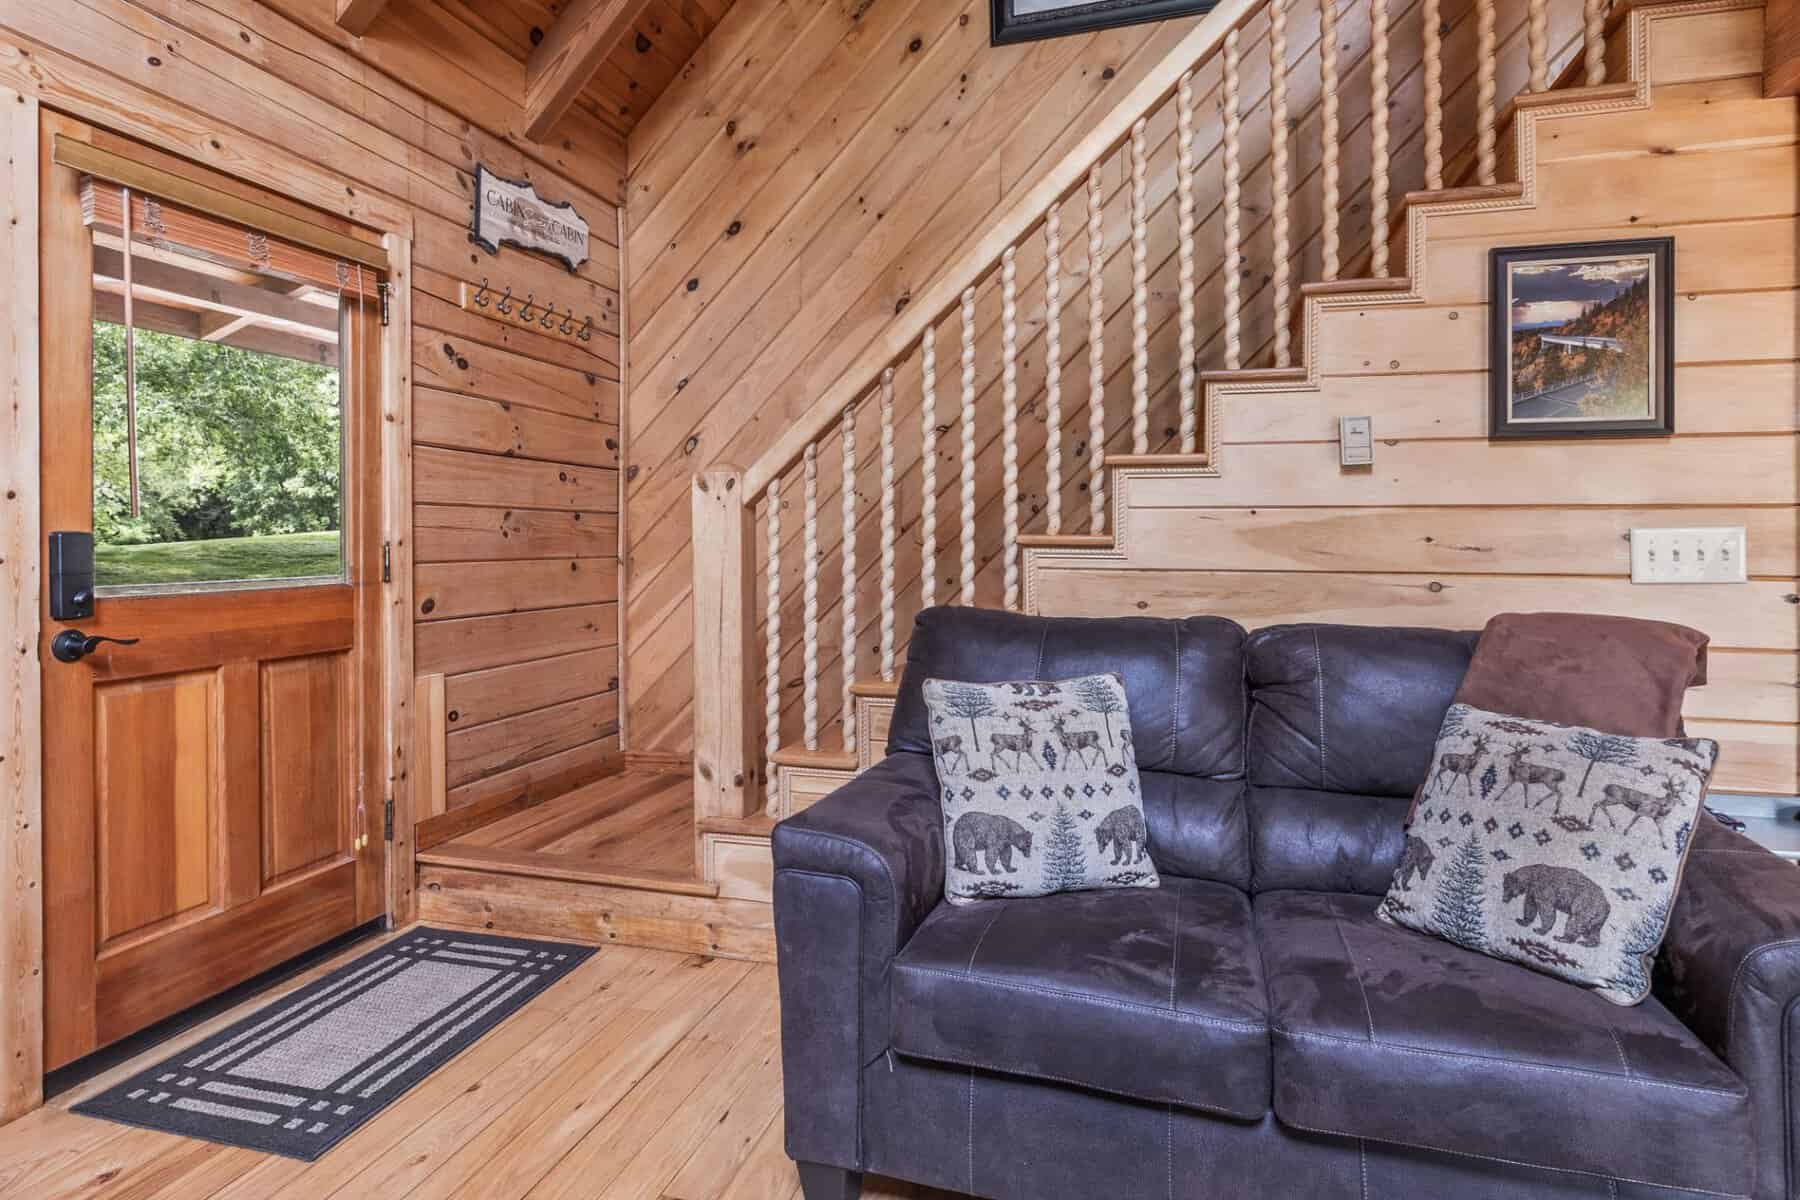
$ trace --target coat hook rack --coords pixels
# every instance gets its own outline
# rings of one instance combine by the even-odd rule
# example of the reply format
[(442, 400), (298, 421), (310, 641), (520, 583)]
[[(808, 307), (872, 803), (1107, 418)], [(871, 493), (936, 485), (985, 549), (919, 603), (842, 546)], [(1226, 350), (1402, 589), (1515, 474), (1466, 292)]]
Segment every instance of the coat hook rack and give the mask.
[(539, 302), (534, 292), (528, 292), (523, 300), (514, 299), (512, 287), (495, 288), (487, 276), (478, 283), (462, 282), (461, 287), (461, 308), (494, 321), (529, 328), (535, 333), (587, 343), (592, 341), (597, 320), (593, 314), (579, 314), (573, 306), (564, 306), (555, 301)]

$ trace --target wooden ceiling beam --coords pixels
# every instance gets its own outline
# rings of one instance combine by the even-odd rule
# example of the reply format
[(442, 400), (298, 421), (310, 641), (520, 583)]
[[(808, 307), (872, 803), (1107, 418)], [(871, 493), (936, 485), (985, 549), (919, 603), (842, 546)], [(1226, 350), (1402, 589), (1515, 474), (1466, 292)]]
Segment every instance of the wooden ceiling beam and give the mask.
[(528, 83), (524, 117), (524, 135), (532, 141), (544, 141), (615, 47), (622, 41), (650, 5), (651, 0), (573, 0), (531, 54), (527, 66)]
[(358, 37), (365, 35), (387, 5), (388, 0), (335, 0), (335, 23), (347, 32)]

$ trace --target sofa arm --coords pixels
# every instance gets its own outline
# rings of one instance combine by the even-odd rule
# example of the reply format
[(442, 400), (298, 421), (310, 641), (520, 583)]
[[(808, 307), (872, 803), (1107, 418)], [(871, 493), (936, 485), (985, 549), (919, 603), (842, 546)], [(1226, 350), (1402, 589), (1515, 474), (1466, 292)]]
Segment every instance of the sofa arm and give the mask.
[(1800, 867), (1771, 853), (1702, 812), (1658, 961), (1656, 996), (1743, 1078), (1750, 1089), (1757, 1150), (1755, 1196), (1790, 1196), (1789, 1179), (1800, 1180), (1790, 1156), (1786, 1126), (1789, 1087), (1800, 1083), (1800, 1046), (1793, 1035), (1800, 1032), (1800, 994)]
[(815, 805), (778, 825), (773, 834), (775, 928), (777, 941), (788, 1153), (796, 1159), (854, 1169), (862, 1165), (859, 1121), (862, 1067), (878, 1058), (888, 1046), (890, 973), (893, 959), (942, 897), (945, 870), (942, 816), (934, 765), (928, 755), (894, 753)]

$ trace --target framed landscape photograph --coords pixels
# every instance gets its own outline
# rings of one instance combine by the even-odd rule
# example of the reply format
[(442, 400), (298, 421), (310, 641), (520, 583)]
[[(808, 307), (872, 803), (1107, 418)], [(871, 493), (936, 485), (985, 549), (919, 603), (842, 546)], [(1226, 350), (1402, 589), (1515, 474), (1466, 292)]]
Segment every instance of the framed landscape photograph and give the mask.
[(991, 0), (991, 44), (997, 45), (1085, 33), (1107, 28), (1209, 12), (1217, 0)]
[(1491, 251), (1490, 438), (1661, 436), (1674, 432), (1673, 359), (1673, 239), (1663, 238), (1495, 249)]

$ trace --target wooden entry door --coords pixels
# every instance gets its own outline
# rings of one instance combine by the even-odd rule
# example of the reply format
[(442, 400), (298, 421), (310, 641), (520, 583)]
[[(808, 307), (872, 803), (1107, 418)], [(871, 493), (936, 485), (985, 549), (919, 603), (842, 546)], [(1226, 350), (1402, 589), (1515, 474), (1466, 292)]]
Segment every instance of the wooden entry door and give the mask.
[[(91, 617), (53, 618), (48, 570), (43, 624), (46, 1068), (55, 1068), (172, 1014), (380, 914), (384, 908), (380, 697), (378, 467), (379, 296), (374, 275), (220, 218), (216, 211), (66, 165), (82, 146), (95, 146), (243, 198), (251, 189), (63, 118), (46, 115), (41, 170), (43, 530), (95, 533), (98, 587)], [(94, 648), (74, 662), (57, 658), (58, 634), (65, 650)], [(70, 631), (120, 642), (81, 643)]]

